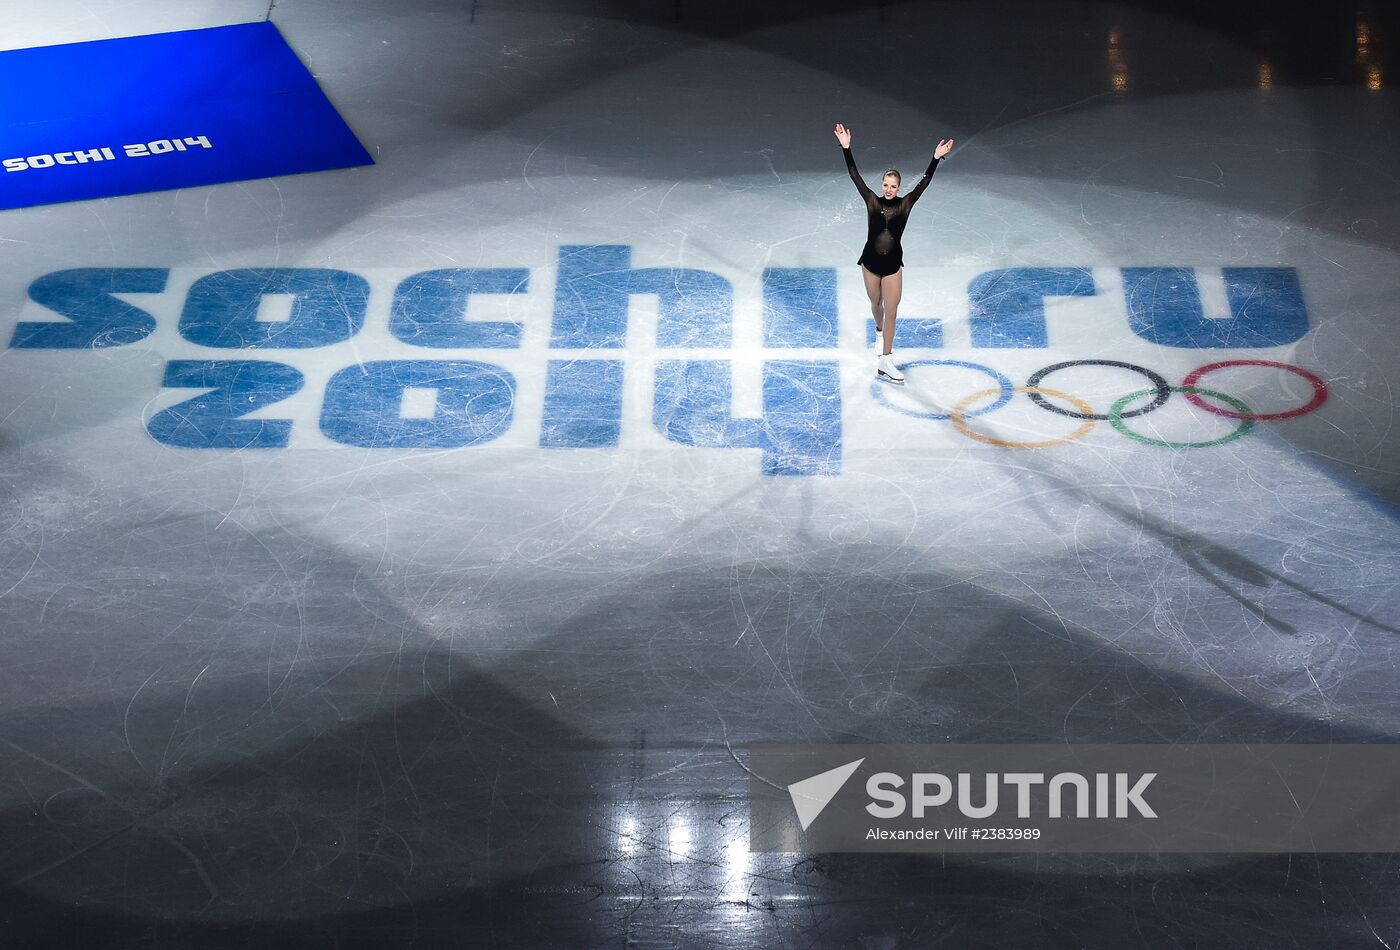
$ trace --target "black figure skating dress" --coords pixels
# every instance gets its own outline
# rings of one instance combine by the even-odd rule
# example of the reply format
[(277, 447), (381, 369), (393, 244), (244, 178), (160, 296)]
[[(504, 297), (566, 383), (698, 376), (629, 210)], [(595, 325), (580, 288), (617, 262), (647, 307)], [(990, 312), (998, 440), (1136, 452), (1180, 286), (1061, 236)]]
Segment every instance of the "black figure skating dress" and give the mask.
[(850, 149), (842, 147), (843, 154), (849, 173), (865, 202), (868, 213), (868, 238), (858, 262), (871, 272), (882, 277), (896, 273), (902, 267), (902, 248), (900, 242), (910, 210), (929, 184), (940, 159), (933, 157), (923, 177), (913, 190), (903, 196), (891, 200), (876, 194), (865, 184), (856, 167)]

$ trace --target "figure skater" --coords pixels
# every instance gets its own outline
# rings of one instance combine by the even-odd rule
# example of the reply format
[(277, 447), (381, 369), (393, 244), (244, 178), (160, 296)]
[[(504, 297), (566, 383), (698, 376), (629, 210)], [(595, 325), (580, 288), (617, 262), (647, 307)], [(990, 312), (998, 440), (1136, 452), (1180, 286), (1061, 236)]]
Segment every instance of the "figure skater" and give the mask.
[(902, 179), (896, 169), (886, 170), (882, 180), (882, 196), (876, 196), (861, 178), (850, 151), (851, 131), (838, 123), (834, 132), (842, 148), (848, 171), (866, 205), (868, 216), (868, 238), (859, 260), (876, 327), (879, 352), (877, 363), (877, 378), (903, 384), (904, 378), (891, 359), (898, 305), (902, 294), (902, 250), (900, 241), (910, 210), (929, 184), (940, 160), (952, 150), (953, 140), (940, 141), (923, 177), (911, 192), (901, 198), (896, 196)]

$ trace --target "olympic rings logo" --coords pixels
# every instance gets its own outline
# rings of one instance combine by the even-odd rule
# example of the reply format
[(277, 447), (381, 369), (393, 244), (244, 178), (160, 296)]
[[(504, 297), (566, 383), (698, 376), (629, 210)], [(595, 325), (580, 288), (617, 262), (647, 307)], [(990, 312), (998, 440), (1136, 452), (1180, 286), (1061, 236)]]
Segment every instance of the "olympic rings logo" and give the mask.
[[(1169, 448), (1201, 448), (1225, 444), (1246, 435), (1257, 422), (1297, 417), (1315, 411), (1328, 397), (1327, 383), (1314, 373), (1299, 366), (1262, 359), (1224, 360), (1201, 366), (1187, 374), (1180, 385), (1170, 385), (1162, 375), (1139, 365), (1114, 360), (1086, 359), (1064, 361), (1036, 370), (1022, 386), (1015, 386), (1004, 374), (986, 365), (958, 360), (915, 360), (901, 366), (904, 371), (919, 366), (947, 366), (967, 368), (988, 375), (997, 385), (975, 391), (959, 400), (950, 412), (920, 411), (901, 407), (887, 401), (884, 384), (874, 383), (872, 389), (878, 402), (895, 411), (921, 418), (950, 421), (960, 433), (979, 442), (1000, 447), (1027, 449), (1048, 447), (1081, 439), (1101, 421), (1108, 421), (1116, 431), (1140, 443)], [(1238, 397), (1198, 385), (1204, 377), (1214, 371), (1235, 366), (1273, 367), (1298, 375), (1312, 386), (1312, 399), (1298, 407), (1280, 412), (1256, 413)], [(1082, 422), (1066, 436), (1038, 441), (1009, 441), (978, 432), (968, 423), (969, 418), (989, 414), (1007, 405), (1017, 393), (1025, 394), (1041, 409)], [(1162, 407), (1177, 392), (1195, 407), (1215, 415), (1239, 421), (1232, 431), (1219, 438), (1187, 442), (1154, 438), (1135, 431), (1127, 422)], [(1152, 385), (1118, 397), (1106, 413), (1097, 413), (1082, 398), (1040, 385), (1053, 373), (1077, 366), (1097, 366), (1124, 369), (1139, 374)], [(995, 395), (994, 401), (977, 409), (970, 408), (979, 401)], [(1050, 402), (1058, 399), (1073, 409)], [(1149, 397), (1144, 405), (1128, 408)]]

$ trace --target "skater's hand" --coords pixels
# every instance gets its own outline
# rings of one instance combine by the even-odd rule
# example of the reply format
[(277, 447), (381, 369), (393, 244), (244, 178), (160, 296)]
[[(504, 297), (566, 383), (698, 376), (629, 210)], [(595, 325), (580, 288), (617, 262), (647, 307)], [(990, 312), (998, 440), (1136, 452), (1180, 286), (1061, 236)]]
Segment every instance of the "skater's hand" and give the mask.
[(948, 140), (941, 140), (934, 152), (934, 157), (940, 159), (947, 155), (951, 150), (955, 140)]
[(849, 148), (851, 139), (851, 131), (843, 125), (838, 123), (835, 127), (835, 135), (842, 148)]

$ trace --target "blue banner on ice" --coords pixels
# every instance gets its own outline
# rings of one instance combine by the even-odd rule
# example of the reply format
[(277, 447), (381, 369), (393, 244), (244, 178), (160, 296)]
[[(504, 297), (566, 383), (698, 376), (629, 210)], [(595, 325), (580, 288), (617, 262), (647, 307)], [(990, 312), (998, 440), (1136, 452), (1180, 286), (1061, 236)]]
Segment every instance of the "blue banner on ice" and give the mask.
[(374, 163), (272, 23), (261, 22), (197, 30), (0, 52), (0, 209), (195, 186)]

